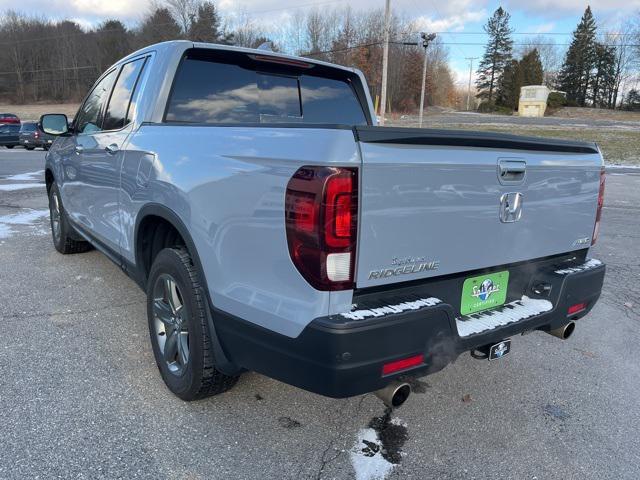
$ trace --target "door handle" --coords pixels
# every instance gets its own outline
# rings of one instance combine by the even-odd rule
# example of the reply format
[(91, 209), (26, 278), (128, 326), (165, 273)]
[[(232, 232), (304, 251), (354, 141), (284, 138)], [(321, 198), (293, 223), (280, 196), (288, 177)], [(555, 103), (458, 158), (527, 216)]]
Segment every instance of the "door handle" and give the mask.
[(113, 155), (119, 151), (119, 148), (117, 144), (113, 143), (105, 147), (105, 151), (109, 154)]
[(83, 153), (84, 151), (84, 147), (81, 145), (76, 145), (75, 148), (75, 153), (79, 155)]
[(526, 172), (526, 162), (519, 160), (500, 160), (498, 164), (498, 175), (500, 183), (505, 184), (511, 184), (523, 182)]

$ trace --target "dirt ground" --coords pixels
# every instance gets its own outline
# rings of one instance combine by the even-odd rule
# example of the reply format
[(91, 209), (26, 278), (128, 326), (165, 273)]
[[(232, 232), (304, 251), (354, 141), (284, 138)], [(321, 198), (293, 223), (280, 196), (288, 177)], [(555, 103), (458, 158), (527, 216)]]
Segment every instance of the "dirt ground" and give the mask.
[(40, 104), (18, 105), (0, 103), (0, 112), (16, 114), (22, 121), (31, 121), (38, 120), (41, 115), (47, 113), (63, 113), (72, 119), (79, 107), (79, 103), (46, 104)]

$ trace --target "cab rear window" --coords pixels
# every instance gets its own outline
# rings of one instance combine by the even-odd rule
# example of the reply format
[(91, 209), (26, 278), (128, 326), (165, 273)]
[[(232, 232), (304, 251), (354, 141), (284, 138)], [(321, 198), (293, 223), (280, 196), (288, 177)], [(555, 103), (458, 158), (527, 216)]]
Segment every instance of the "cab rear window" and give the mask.
[(223, 124), (252, 123), (297, 123), (363, 125), (368, 123), (354, 84), (357, 80), (356, 76), (342, 70), (300, 62), (293, 66), (274, 62), (257, 60), (250, 55), (238, 52), (195, 50), (188, 51), (177, 70), (164, 121), (171, 122)]

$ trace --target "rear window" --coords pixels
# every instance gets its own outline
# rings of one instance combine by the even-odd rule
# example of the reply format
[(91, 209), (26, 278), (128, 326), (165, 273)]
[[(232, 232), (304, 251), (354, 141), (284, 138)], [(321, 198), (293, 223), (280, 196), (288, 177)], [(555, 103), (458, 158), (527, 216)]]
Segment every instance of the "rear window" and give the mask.
[(165, 117), (165, 121), (220, 124), (237, 123), (303, 123), (328, 124), (367, 125), (367, 120), (354, 86), (355, 76), (338, 69), (303, 63), (294, 66), (256, 60), (246, 53), (192, 50), (183, 59), (176, 75)]
[(37, 128), (36, 123), (23, 123), (21, 127), (21, 131), (27, 132), (36, 131)]

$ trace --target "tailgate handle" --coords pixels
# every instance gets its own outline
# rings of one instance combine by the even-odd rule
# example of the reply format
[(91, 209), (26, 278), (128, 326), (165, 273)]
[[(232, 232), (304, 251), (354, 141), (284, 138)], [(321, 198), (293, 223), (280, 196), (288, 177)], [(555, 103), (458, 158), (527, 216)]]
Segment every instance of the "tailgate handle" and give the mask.
[(526, 162), (521, 160), (500, 160), (498, 164), (498, 173), (499, 181), (504, 184), (511, 184), (523, 182), (526, 172)]

